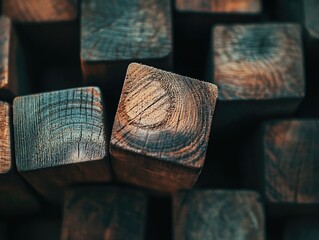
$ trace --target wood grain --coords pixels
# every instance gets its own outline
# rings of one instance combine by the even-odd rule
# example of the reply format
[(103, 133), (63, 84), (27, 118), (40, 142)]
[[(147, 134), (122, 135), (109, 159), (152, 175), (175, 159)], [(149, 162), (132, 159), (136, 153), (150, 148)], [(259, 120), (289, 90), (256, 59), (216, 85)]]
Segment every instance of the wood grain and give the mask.
[(304, 6), (304, 12), (305, 22), (305, 26), (311, 38), (315, 39), (319, 39), (319, 22), (318, 18), (319, 10), (319, 2), (315, 0), (303, 0)]
[(196, 12), (219, 13), (259, 13), (261, 10), (261, 4), (260, 0), (201, 0), (197, 1), (183, 0), (176, 0), (176, 9), (179, 11), (192, 12)]
[(77, 0), (40, 0), (42, 1), (34, 0), (3, 0), (2, 3), (3, 14), (18, 22), (48, 22), (67, 21), (74, 20), (77, 16)]
[(200, 81), (136, 63), (131, 63), (128, 69), (113, 127), (110, 145), (110, 150), (113, 166), (116, 176), (119, 180), (165, 192), (183, 188), (190, 188), (195, 182), (203, 166), (208, 142), (217, 95), (217, 88), (212, 84)]
[(102, 104), (101, 94), (99, 88), (87, 87), (39, 94), (19, 97), (14, 100), (14, 116), (15, 140), (17, 168), (30, 183), (42, 194), (50, 200), (55, 201), (61, 200), (62, 189), (68, 185), (76, 182), (105, 181), (110, 180), (107, 146), (106, 140), (107, 138), (104, 125), (104, 108)]
[(298, 219), (289, 219), (289, 220), (285, 227), (283, 240), (314, 240), (318, 239), (319, 235), (319, 222), (318, 218), (302, 218)]
[(263, 135), (265, 174), (265, 195), (270, 203), (293, 203), (304, 204), (319, 203), (319, 186), (316, 179), (319, 172), (319, 165), (317, 161), (319, 154), (319, 122), (316, 120), (288, 120), (286, 121), (274, 121), (266, 123), (263, 129)]
[(1, 31), (0, 38), (0, 99), (5, 100), (11, 100), (14, 95), (18, 94), (18, 86), (15, 72), (16, 72), (15, 66), (17, 42), (10, 19), (2, 16), (0, 18), (0, 33)]
[(195, 190), (191, 191), (183, 191), (175, 194), (173, 198), (173, 214), (174, 240), (191, 239), (222, 240), (226, 239), (241, 240), (260, 240), (265, 239), (264, 232), (264, 223), (263, 208), (258, 194), (254, 192), (248, 191)]
[(213, 82), (219, 87), (220, 93), (220, 100), (249, 100), (253, 99), (262, 100), (289, 98), (302, 98), (305, 94), (304, 74), (300, 27), (294, 24), (260, 24), (256, 25), (246, 25), (216, 26), (213, 30), (213, 68), (210, 74), (213, 78)]
[(19, 175), (15, 169), (14, 164), (12, 145), (11, 128), (11, 106), (7, 103), (0, 101), (0, 196), (1, 194), (0, 203), (0, 214), (20, 214), (33, 213), (39, 209), (39, 203), (30, 189)]
[(61, 240), (84, 240), (89, 239), (93, 240), (104, 239), (125, 239), (140, 240), (144, 239), (144, 231), (146, 223), (147, 200), (146, 195), (141, 192), (137, 191), (112, 187), (86, 187), (71, 189), (66, 192), (64, 208), (64, 216)]

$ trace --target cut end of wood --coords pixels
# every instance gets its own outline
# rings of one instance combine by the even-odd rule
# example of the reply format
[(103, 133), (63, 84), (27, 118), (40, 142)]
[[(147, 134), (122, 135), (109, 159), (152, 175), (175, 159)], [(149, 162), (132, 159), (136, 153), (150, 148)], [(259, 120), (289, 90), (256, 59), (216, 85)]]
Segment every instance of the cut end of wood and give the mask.
[(103, 115), (103, 107), (100, 90), (95, 87), (87, 87), (37, 94), (15, 98), (13, 106), (14, 118), (16, 158), (17, 167), (19, 171), (28, 171), (76, 163), (99, 160), (106, 161), (107, 155), (107, 146)]
[(143, 0), (133, 1), (127, 0), (115, 1), (93, 0), (82, 1), (81, 24), (81, 58), (85, 61), (111, 61), (141, 59), (154, 59), (168, 57), (172, 51), (172, 35), (170, 3), (169, 0)]
[(0, 154), (0, 174), (3, 174), (9, 172), (11, 168), (12, 164), (11, 146), (10, 123), (10, 105), (7, 103), (0, 101)]
[(256, 14), (260, 13), (262, 9), (262, 5), (260, 0), (176, 0), (176, 7), (177, 11), (183, 12), (206, 13), (215, 13), (236, 14)]
[(265, 194), (269, 203), (319, 204), (319, 197), (318, 184), (316, 180), (319, 173), (318, 163), (319, 153), (319, 121), (315, 120), (288, 120), (286, 121), (274, 121), (266, 123), (264, 127), (263, 135), (265, 174)]
[[(152, 172), (154, 176), (159, 174), (163, 179), (166, 171), (170, 171), (162, 165), (168, 164), (173, 165), (170, 167), (190, 169), (191, 172), (200, 172), (204, 162), (212, 121), (217, 95), (217, 87), (212, 84), (204, 82), (136, 63), (131, 63), (128, 68), (127, 73), (113, 127), (110, 145), (110, 151), (116, 161), (121, 162), (133, 166), (135, 161), (137, 171), (147, 171)], [(147, 161), (147, 166), (142, 163)]]
[(11, 22), (9, 18), (2, 16), (0, 18), (0, 32), (1, 30), (0, 39), (0, 70), (1, 68), (0, 75), (0, 88), (1, 90), (6, 89), (6, 90), (10, 88), (9, 85), (9, 62), (10, 46), (11, 30), (12, 32), (11, 26)]
[(40, 0), (42, 1), (34, 0), (3, 0), (2, 3), (3, 11), (4, 15), (10, 17), (13, 21), (22, 22), (38, 23), (47, 22), (58, 22), (75, 20), (77, 16), (77, 0)]
[(213, 81), (219, 88), (219, 100), (261, 100), (280, 99), (303, 98), (305, 94), (304, 65), (302, 52), (301, 35), (300, 26), (296, 24), (258, 24), (253, 25), (244, 25), (216, 26), (213, 30)]

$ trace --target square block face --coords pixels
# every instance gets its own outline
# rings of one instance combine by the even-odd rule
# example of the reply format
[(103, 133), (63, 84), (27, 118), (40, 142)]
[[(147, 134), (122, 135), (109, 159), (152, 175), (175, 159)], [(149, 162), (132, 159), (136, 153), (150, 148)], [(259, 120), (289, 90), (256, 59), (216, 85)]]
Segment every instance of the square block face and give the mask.
[(251, 240), (260, 240), (264, 239), (264, 220), (263, 209), (261, 204), (259, 194), (249, 191), (226, 191), (198, 190), (196, 191), (183, 191), (175, 194), (173, 198), (173, 218), (174, 240), (191, 239), (225, 239), (240, 240), (244, 239)]
[(294, 121), (282, 121), (270, 122), (265, 125), (263, 138), (264, 150), (265, 178), (266, 183), (265, 188), (267, 200), (273, 203), (319, 203), (319, 186), (318, 182), (319, 166), (319, 121), (313, 120), (296, 120)]
[(250, 14), (255, 13), (259, 13), (261, 10), (261, 4), (260, 0), (195, 0), (197, 1), (191, 0), (176, 0), (176, 8), (178, 11), (193, 12), (219, 13), (246, 13)]
[(0, 174), (7, 173), (11, 168), (11, 142), (10, 131), (10, 119), (9, 121), (10, 113), (10, 105), (7, 103), (0, 101)]
[(171, 25), (170, 4), (170, 0), (119, 0), (115, 1), (95, 0), (86, 0), (82, 1), (81, 24), (81, 57), (83, 61), (105, 61), (120, 60), (165, 58), (172, 52), (172, 34)]
[(107, 149), (103, 118), (103, 108), (100, 90), (93, 87), (87, 87), (39, 94), (15, 98), (13, 106), (16, 162), (19, 171), (28, 171), (76, 163), (104, 159), (107, 155)]
[[(123, 88), (113, 127), (110, 145), (111, 145), (111, 154), (119, 160), (123, 160), (118, 152), (125, 152), (129, 155), (132, 154), (141, 156), (146, 159), (153, 159), (171, 163), (180, 166), (197, 169), (202, 167), (205, 157), (217, 95), (217, 88), (215, 85), (175, 74), (139, 64), (133, 63), (128, 68), (125, 82)], [(134, 156), (126, 160), (134, 164)]]
[(292, 24), (260, 24), (256, 25), (244, 25), (218, 26), (213, 29), (213, 83), (219, 87), (220, 97), (221, 100), (264, 100), (271, 99), (302, 98), (305, 94), (305, 88), (300, 26)]

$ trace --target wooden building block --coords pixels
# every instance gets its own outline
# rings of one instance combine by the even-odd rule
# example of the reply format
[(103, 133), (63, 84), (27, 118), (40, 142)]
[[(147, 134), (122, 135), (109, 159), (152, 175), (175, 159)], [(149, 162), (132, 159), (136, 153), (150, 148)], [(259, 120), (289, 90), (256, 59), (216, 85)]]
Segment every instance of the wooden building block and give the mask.
[(201, 0), (197, 1), (181, 0), (176, 0), (176, 9), (179, 11), (191, 12), (212, 13), (239, 13), (243, 14), (243, 13), (247, 14), (252, 13), (259, 13), (261, 10), (261, 0)]
[(263, 153), (264, 169), (265, 187), (264, 192), (269, 203), (276, 204), (284, 203), (289, 204), (300, 204), (304, 205), (311, 204), (319, 204), (319, 186), (317, 182), (317, 174), (319, 174), (319, 165), (317, 161), (319, 157), (319, 126), (319, 121), (315, 120), (291, 120), (283, 121), (272, 121), (268, 122), (264, 125), (262, 133)]
[(220, 102), (216, 123), (216, 128), (221, 128), (225, 129), (241, 121), (244, 122), (250, 120), (263, 118), (273, 116), (288, 115), (296, 111), (305, 94), (305, 86), (303, 62), (303, 54), (302, 50), (300, 29), (299, 25), (291, 24), (255, 24), (251, 25), (232, 25), (228, 26), (218, 25), (213, 30), (211, 68), (209, 68), (209, 77), (211, 81), (219, 87), (220, 94), (219, 98)]
[(137, 191), (112, 187), (107, 187), (103, 186), (97, 187), (92, 186), (90, 187), (75, 188), (67, 191), (65, 197), (63, 227), (61, 240), (84, 240), (89, 239), (93, 240), (104, 239), (125, 239), (140, 240), (144, 239), (144, 235), (146, 222), (147, 199), (146, 195), (141, 192)]
[(319, 4), (317, 0), (303, 0), (304, 6), (304, 10), (305, 26), (311, 38), (318, 39), (319, 39), (319, 21), (318, 17), (319, 11)]
[(77, 0), (40, 0), (42, 1), (34, 0), (2, 0), (2, 4), (3, 14), (9, 17), (14, 21), (21, 22), (35, 23), (39, 22), (54, 22), (67, 21), (74, 20), (77, 16)]
[(111, 88), (113, 93), (115, 87), (111, 84), (118, 85), (116, 89), (120, 94), (120, 89), (124, 80), (127, 67), (133, 60), (154, 66), (166, 69), (170, 67), (172, 54), (172, 29), (170, 4), (170, 0), (138, 0), (134, 1), (126, 0), (113, 1), (95, 0), (82, 1), (81, 22), (81, 53), (82, 71), (86, 82), (90, 84), (96, 84), (107, 91)]
[(238, 191), (206, 190), (194, 190), (192, 191), (182, 191), (175, 194), (173, 198), (173, 224), (174, 240), (193, 239), (220, 240), (230, 239), (235, 240), (260, 240), (265, 239), (264, 228), (264, 219), (263, 208), (258, 194), (251, 191)]
[(117, 179), (121, 181), (149, 188), (163, 192), (169, 192), (178, 189), (192, 187), (200, 173), (203, 166), (209, 137), (217, 94), (217, 87), (211, 84), (132, 62), (128, 68), (127, 73), (113, 127), (110, 145), (110, 150), (114, 172)]
[(34, 188), (46, 198), (55, 203), (59, 203), (62, 199), (63, 189), (70, 184), (82, 182), (104, 182), (110, 180), (110, 176), (107, 146), (107, 138), (104, 125), (104, 108), (102, 104), (101, 94), (99, 88), (87, 87), (59, 91), (19, 97), (14, 100), (13, 110), (14, 112), (15, 145), (17, 166), (18, 170)]
[(319, 222), (318, 218), (301, 218), (297, 219), (290, 219), (287, 223), (284, 230), (284, 235), (283, 240), (315, 240), (319, 239)]
[(11, 106), (7, 103), (0, 101), (0, 197), (0, 215), (5, 214), (23, 214), (35, 212), (39, 209), (39, 203), (35, 197), (32, 191), (18, 174), (15, 168), (13, 153), (11, 131)]

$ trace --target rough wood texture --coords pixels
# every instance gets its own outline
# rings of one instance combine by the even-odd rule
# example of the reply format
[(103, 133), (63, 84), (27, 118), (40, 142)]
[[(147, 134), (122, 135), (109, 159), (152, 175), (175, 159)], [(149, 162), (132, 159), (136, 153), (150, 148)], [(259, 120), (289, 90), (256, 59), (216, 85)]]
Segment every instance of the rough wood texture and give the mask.
[(221, 100), (242, 100), (259, 99), (302, 98), (305, 94), (305, 89), (303, 63), (300, 28), (298, 25), (290, 24), (261, 24), (257, 25), (244, 25), (222, 26), (216, 26), (213, 31), (213, 72), (209, 73), (213, 75), (213, 81), (219, 88)]
[(278, 121), (268, 122), (263, 129), (263, 134), (265, 174), (265, 193), (269, 202), (274, 203), (300, 203), (304, 204), (315, 203), (319, 203), (319, 185), (317, 179), (317, 174), (319, 174), (319, 166), (318, 162), (319, 154), (319, 121), (313, 120), (293, 120), (289, 121)]
[(258, 193), (247, 191), (223, 191), (201, 190), (195, 191), (184, 191), (175, 194), (173, 200), (173, 216), (174, 240), (193, 239), (218, 240), (232, 239), (233, 240), (260, 240), (265, 239), (264, 234), (264, 221), (263, 210)]
[(111, 187), (93, 187), (71, 189), (66, 192), (64, 208), (64, 216), (61, 240), (84, 240), (89, 239), (93, 240), (106, 239), (118, 240), (123, 239), (141, 240), (144, 239), (144, 229), (146, 224), (147, 196), (141, 192)]
[(39, 204), (30, 190), (23, 181), (15, 170), (14, 166), (11, 142), (11, 128), (10, 105), (6, 103), (0, 101), (0, 197), (0, 214), (17, 214), (30, 213), (35, 211), (39, 209)]
[(176, 7), (178, 11), (196, 12), (219, 13), (259, 13), (261, 10), (261, 4), (260, 0), (196, 0), (176, 0)]
[(15, 64), (16, 50), (17, 44), (10, 19), (2, 16), (0, 18), (0, 33), (1, 31), (0, 38), (0, 99), (8, 100), (18, 93), (18, 89), (15, 71)]
[(110, 177), (106, 139), (107, 139), (104, 128), (103, 109), (100, 90), (97, 88), (90, 87), (86, 88), (80, 88), (20, 97), (14, 99), (14, 119), (16, 156), (17, 168), (24, 176), (39, 192), (52, 201), (57, 201), (61, 199), (62, 189), (69, 184), (78, 182), (103, 181), (108, 181)]
[(318, 218), (302, 218), (300, 219), (293, 219), (288, 222), (285, 227), (283, 240), (315, 240), (319, 239), (319, 222)]
[(307, 30), (310, 36), (315, 39), (319, 39), (319, 21), (318, 17), (319, 13), (319, 2), (316, 0), (303, 0), (304, 4), (304, 8), (305, 24)]
[(2, 3), (3, 11), (4, 15), (8, 16), (15, 21), (22, 22), (50, 22), (65, 21), (74, 20), (77, 16), (77, 0), (40, 0), (42, 1), (34, 0), (3, 0)]
[(217, 95), (217, 87), (211, 84), (132, 62), (128, 69), (113, 127), (110, 145), (110, 150), (113, 166), (116, 176), (119, 180), (165, 192), (183, 188), (190, 188), (195, 182), (203, 166), (208, 142)]

